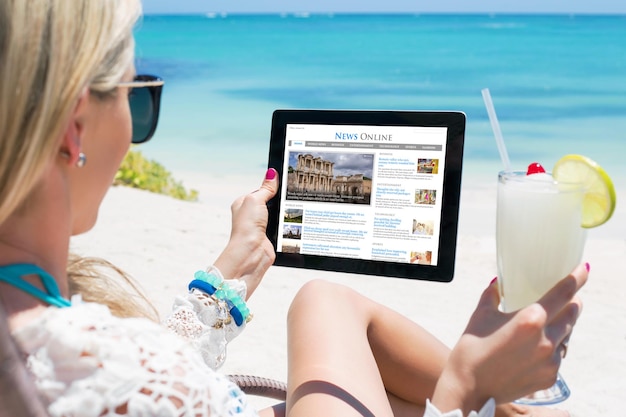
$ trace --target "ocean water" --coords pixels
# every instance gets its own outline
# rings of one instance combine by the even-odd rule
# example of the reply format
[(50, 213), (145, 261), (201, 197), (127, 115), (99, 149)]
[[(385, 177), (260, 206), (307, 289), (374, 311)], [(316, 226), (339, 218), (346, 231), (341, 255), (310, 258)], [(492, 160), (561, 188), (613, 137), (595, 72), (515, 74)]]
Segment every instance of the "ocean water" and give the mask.
[(311, 15), (243, 15), (145, 16), (136, 31), (138, 72), (159, 74), (166, 80), (159, 127), (155, 139), (140, 148), (145, 154), (165, 164), (173, 173), (189, 171), (211, 175), (237, 173), (262, 175), (266, 167), (271, 115), (276, 108), (463, 110), (468, 116), (464, 160), (464, 179), (485, 177), (495, 181), (495, 173), (502, 167), (480, 91), (489, 87), (514, 168), (525, 168), (528, 163), (538, 160), (548, 168), (565, 153), (587, 154), (602, 165), (624, 187), (626, 148), (626, 16), (526, 15)]

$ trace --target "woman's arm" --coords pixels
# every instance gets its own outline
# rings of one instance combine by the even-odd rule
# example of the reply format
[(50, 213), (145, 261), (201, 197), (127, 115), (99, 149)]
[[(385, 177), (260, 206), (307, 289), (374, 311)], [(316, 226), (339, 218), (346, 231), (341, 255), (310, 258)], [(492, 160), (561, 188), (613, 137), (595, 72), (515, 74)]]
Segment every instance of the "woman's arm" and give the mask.
[(191, 290), (187, 295), (176, 297), (172, 312), (165, 320), (165, 325), (179, 335), (191, 341), (201, 354), (206, 363), (213, 369), (219, 368), (226, 359), (226, 345), (243, 330), (248, 317), (247, 306), (238, 304), (245, 296), (246, 300), (256, 288), (275, 257), (273, 246), (266, 236), (266, 229), (268, 218), (267, 203), (276, 193), (279, 185), (275, 169), (269, 169), (263, 182), (259, 189), (236, 200), (232, 205), (232, 227), (230, 239), (225, 249), (212, 266), (205, 272), (199, 270), (190, 285)]
[(267, 172), (264, 181), (259, 189), (238, 199), (231, 205), (232, 217), (232, 226), (230, 239), (226, 247), (217, 259), (214, 264), (222, 273), (225, 279), (241, 279), (247, 284), (247, 299), (255, 291), (265, 273), (275, 260), (274, 248), (266, 235), (266, 230), (268, 219), (267, 203), (276, 193), (278, 189), (278, 179), (276, 170), (270, 168)]
[(431, 403), (444, 412), (459, 408), (465, 416), (472, 410), (479, 410), (489, 398), (494, 398), (497, 404), (509, 402), (540, 389), (545, 389), (553, 384), (562, 359), (563, 349), (562, 343), (567, 341), (583, 306), (576, 293), (585, 284), (588, 274), (588, 263), (577, 267), (570, 275), (563, 279), (536, 303), (513, 313), (503, 313), (498, 310), (499, 298), (497, 290), (497, 284), (493, 283), (483, 294), (476, 309), (471, 318), (465, 331), (452, 351), (449, 359), (435, 388)]

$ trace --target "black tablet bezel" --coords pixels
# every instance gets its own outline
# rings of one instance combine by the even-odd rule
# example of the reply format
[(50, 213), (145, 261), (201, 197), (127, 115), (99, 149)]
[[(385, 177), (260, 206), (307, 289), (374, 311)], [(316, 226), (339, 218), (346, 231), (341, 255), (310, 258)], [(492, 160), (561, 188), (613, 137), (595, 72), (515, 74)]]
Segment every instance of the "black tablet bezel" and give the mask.
[[(280, 109), (273, 112), (268, 166), (278, 171), (279, 179), (283, 180), (283, 161), (285, 157), (285, 145), (286, 125), (291, 124), (360, 125), (441, 127), (447, 127), (447, 134), (443, 186), (438, 260), (437, 265), (425, 265), (350, 258), (277, 252), (274, 265), (401, 278), (445, 282), (451, 282), (454, 276), (459, 210), (462, 165), (466, 118), (464, 112), (450, 111), (394, 111), (362, 110), (308, 110)], [(278, 227), (281, 213), (280, 204), (282, 186), (278, 193), (268, 204), (269, 217), (267, 235), (276, 250), (278, 238)]]

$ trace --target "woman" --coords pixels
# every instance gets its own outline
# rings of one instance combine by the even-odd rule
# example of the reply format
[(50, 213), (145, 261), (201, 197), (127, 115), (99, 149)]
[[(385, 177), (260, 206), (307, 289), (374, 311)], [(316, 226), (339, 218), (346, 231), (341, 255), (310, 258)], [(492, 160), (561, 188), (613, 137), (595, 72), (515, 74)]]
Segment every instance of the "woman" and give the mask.
[[(86, 262), (69, 256), (69, 238), (93, 227), (101, 202), (131, 141), (138, 144), (149, 139), (156, 127), (161, 81), (153, 77), (134, 77), (132, 29), (140, 13), (139, 0), (5, 0), (0, 3), (0, 245), (0, 301), (8, 314), (10, 325), (51, 415), (137, 416), (154, 415), (257, 415), (239, 389), (214, 370), (223, 362), (225, 344), (243, 329), (249, 316), (245, 301), (254, 291), (274, 259), (273, 247), (264, 235), (267, 221), (266, 203), (277, 191), (276, 171), (269, 169), (260, 188), (232, 204), (233, 224), (229, 244), (208, 271), (199, 271), (190, 284), (190, 293), (178, 298), (166, 325), (178, 335), (159, 324), (139, 317), (131, 295), (110, 284), (98, 269), (85, 269)], [(555, 410), (516, 408), (506, 402), (551, 385), (582, 303), (574, 296), (587, 278), (588, 267), (581, 265), (536, 304), (511, 315), (499, 313), (496, 283), (488, 285), (462, 337), (451, 352), (418, 325), (345, 287), (320, 281), (306, 283), (294, 299), (288, 316), (289, 348), (288, 398), (285, 408), (261, 410), (259, 414), (316, 415), (423, 415), (432, 416), (458, 409), (456, 416), (480, 410), (480, 416), (499, 415), (565, 415)]]

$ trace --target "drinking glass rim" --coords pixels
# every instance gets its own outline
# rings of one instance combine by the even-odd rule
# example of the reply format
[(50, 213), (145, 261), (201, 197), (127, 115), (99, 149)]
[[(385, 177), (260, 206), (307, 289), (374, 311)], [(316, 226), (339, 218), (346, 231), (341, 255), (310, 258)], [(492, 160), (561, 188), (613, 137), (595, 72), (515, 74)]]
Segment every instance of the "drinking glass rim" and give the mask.
[[(553, 178), (551, 172), (544, 172), (551, 177), (549, 178), (542, 178), (537, 180), (538, 183), (543, 183), (545, 184), (550, 183), (556, 185), (560, 185), (568, 187), (564, 189), (559, 187), (559, 192), (575, 192), (584, 191), (586, 188), (584, 184), (579, 182), (558, 181)], [(507, 171), (503, 170), (498, 172), (498, 182), (510, 182), (521, 183), (523, 178), (529, 175), (527, 175), (526, 171)], [(533, 175), (539, 175), (537, 174), (530, 174)]]

